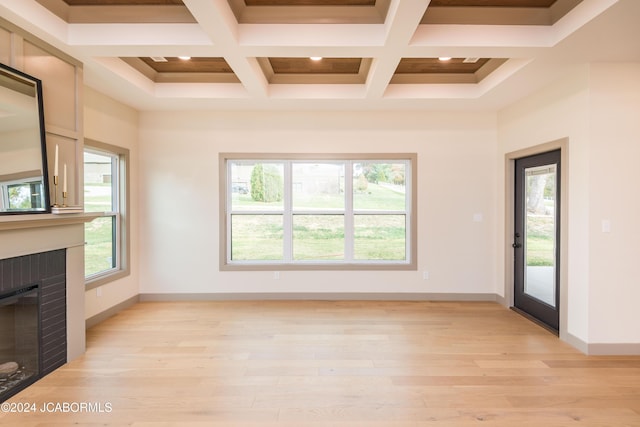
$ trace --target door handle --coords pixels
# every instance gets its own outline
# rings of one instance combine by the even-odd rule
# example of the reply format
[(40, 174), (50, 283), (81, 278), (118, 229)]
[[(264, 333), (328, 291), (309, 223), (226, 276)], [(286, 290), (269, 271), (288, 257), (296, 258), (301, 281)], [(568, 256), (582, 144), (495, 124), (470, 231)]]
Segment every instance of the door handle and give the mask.
[(514, 239), (514, 243), (512, 245), (513, 248), (516, 249), (521, 248), (522, 246), (522, 245), (518, 240), (520, 236), (520, 234), (519, 233), (515, 233)]

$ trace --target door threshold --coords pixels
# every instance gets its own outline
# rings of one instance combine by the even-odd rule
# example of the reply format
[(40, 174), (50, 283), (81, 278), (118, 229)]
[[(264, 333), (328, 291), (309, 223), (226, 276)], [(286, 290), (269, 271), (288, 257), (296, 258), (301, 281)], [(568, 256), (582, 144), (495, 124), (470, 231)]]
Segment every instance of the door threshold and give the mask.
[(548, 331), (555, 335), (559, 337), (559, 331), (543, 322), (535, 317), (524, 311), (516, 307), (510, 307), (511, 310), (515, 312), (529, 320)]

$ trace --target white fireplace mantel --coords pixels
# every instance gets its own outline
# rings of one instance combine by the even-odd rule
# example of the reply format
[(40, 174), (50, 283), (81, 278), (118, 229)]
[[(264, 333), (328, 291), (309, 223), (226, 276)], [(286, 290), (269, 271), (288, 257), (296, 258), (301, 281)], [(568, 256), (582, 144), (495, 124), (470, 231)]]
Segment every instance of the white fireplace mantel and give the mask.
[(28, 228), (54, 226), (61, 225), (90, 222), (103, 214), (99, 212), (85, 212), (83, 213), (59, 214), (37, 214), (15, 215), (9, 215), (0, 217), (0, 231)]
[(66, 281), (67, 303), (67, 361), (73, 360), (85, 352), (85, 290), (84, 267), (84, 224), (98, 217), (101, 213), (79, 213), (62, 215), (46, 214), (20, 215), (0, 217), (0, 259), (10, 258), (61, 249), (66, 249)]

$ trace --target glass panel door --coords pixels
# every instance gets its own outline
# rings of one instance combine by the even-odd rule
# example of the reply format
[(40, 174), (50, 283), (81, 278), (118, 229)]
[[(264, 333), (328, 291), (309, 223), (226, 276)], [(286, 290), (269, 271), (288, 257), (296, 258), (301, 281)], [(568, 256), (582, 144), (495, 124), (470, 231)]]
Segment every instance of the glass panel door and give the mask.
[(560, 170), (560, 150), (550, 152), (515, 160), (515, 225), (513, 246), (514, 250), (514, 308), (544, 324), (553, 330), (558, 331), (559, 321), (559, 266)]

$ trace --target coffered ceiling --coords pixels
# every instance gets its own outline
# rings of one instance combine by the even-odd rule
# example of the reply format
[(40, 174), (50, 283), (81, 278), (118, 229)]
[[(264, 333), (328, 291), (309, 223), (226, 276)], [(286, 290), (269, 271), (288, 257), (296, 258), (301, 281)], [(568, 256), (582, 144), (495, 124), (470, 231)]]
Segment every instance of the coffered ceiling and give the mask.
[[(640, 14), (640, 0), (0, 0), (0, 15), (85, 63), (85, 83), (139, 109), (328, 109), (498, 109), (543, 86), (576, 64), (597, 60), (638, 60), (640, 33), (635, 23)], [(605, 47), (615, 45), (615, 54)]]

